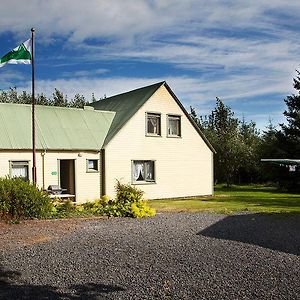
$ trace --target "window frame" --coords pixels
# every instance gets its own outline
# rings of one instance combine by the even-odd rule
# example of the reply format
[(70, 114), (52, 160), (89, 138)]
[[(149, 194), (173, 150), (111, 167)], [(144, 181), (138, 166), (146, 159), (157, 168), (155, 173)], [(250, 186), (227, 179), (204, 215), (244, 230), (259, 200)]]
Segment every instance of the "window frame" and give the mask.
[[(30, 181), (30, 161), (28, 160), (9, 160), (9, 174), (10, 178), (15, 178), (20, 178), (25, 181), (25, 182)], [(19, 176), (20, 177), (15, 176), (13, 177), (12, 175), (12, 171), (14, 167), (14, 165), (17, 166), (22, 166), (27, 167), (27, 177), (23, 177)]]
[[(145, 125), (145, 132), (146, 136), (157, 137), (161, 137), (162, 135), (161, 117), (161, 113), (155, 112), (146, 112)], [(149, 116), (156, 117), (157, 117), (159, 125), (159, 132), (158, 134), (154, 133), (148, 132), (148, 120)]]
[[(99, 173), (99, 159), (86, 159), (86, 172), (89, 173)], [(96, 161), (96, 163), (97, 169), (93, 169), (95, 168), (91, 169), (89, 167), (89, 161)]]
[[(131, 178), (132, 184), (136, 185), (147, 184), (156, 184), (156, 161), (154, 160), (132, 160), (131, 163)], [(144, 180), (136, 180), (134, 179), (135, 163), (143, 163), (144, 165), (143, 177), (145, 178)], [(146, 179), (146, 177), (145, 173), (146, 167), (146, 163), (150, 163), (148, 162), (152, 163), (153, 167), (153, 179)]]
[[(172, 138), (181, 138), (182, 136), (182, 124), (181, 126), (182, 120), (181, 115), (171, 114), (167, 114), (167, 137)], [(171, 134), (169, 133), (170, 123), (170, 119), (175, 119), (179, 121), (179, 134)]]

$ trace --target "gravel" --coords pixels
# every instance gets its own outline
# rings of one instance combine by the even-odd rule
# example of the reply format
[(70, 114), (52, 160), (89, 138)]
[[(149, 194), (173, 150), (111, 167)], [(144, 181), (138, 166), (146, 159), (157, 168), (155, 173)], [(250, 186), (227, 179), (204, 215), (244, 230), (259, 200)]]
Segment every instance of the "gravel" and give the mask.
[(158, 214), (155, 218), (143, 219), (101, 219), (80, 221), (80, 226), (66, 232), (58, 238), (25, 245), (19, 243), (13, 248), (0, 250), (0, 299), (220, 299), (300, 299), (300, 215), (283, 216), (251, 214), (239, 214), (231, 216), (199, 213)]

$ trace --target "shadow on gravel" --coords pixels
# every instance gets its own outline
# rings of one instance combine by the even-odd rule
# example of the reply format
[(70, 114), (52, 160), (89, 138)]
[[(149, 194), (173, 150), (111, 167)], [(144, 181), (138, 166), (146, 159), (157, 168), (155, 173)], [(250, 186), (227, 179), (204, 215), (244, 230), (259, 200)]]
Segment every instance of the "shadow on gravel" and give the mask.
[(300, 255), (300, 215), (296, 215), (280, 214), (276, 215), (262, 214), (245, 214), (243, 215), (235, 215), (226, 217), (218, 222), (197, 233), (199, 235), (221, 239), (237, 241), (261, 246), (262, 247), (297, 255)]
[(17, 299), (28, 300), (37, 299), (41, 300), (52, 299), (70, 300), (77, 299), (88, 299), (92, 300), (101, 299), (100, 297), (111, 293), (126, 290), (123, 288), (118, 286), (101, 284), (93, 284), (93, 283), (82, 285), (73, 285), (67, 288), (73, 292), (60, 292), (57, 287), (46, 285), (36, 285), (24, 284), (20, 279), (21, 274), (17, 272), (6, 270), (0, 265), (0, 299)]

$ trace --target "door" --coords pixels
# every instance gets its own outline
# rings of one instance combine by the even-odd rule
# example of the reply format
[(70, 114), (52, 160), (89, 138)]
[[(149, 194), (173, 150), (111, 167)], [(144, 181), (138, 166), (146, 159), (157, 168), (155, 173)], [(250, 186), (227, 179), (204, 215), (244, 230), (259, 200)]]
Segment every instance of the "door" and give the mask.
[(65, 160), (59, 160), (59, 168), (60, 172), (59, 176), (60, 182), (60, 186), (63, 190), (63, 193), (75, 195), (75, 160), (73, 159), (69, 159)]

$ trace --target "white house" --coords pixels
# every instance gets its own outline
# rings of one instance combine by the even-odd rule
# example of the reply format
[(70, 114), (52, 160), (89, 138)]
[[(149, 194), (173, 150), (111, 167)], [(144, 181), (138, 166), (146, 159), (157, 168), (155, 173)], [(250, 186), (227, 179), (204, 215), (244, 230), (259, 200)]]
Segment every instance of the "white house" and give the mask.
[[(84, 109), (38, 106), (36, 112), (37, 142), (37, 185), (45, 190), (50, 185), (58, 185), (67, 190), (67, 193), (75, 195), (77, 203), (95, 199), (105, 194), (113, 197), (116, 180), (138, 186), (145, 192), (145, 197), (149, 199), (196, 196), (213, 194), (213, 149), (165, 81), (95, 102)], [(20, 176), (27, 180), (31, 180), (32, 155), (31, 150), (31, 109), (29, 105), (7, 104), (1, 103), (0, 108), (0, 175)]]

